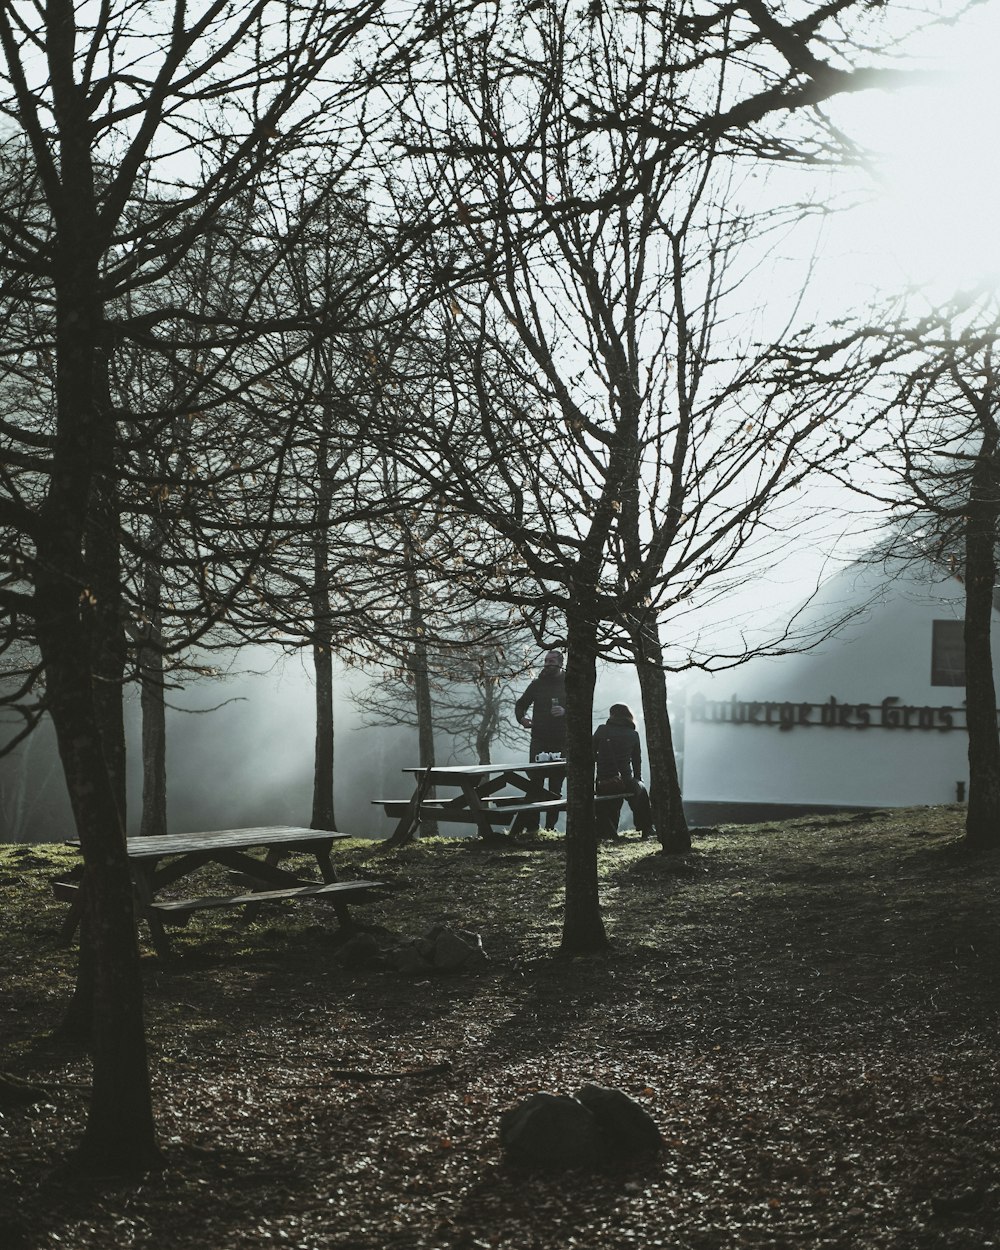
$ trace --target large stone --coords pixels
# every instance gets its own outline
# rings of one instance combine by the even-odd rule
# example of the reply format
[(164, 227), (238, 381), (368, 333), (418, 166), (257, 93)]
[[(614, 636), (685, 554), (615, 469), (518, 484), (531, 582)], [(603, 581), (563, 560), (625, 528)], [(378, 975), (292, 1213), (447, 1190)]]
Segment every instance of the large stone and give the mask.
[(399, 972), (406, 974), (425, 974), (431, 971), (431, 965), (421, 955), (413, 945), (409, 945), (397, 949), (391, 953), (392, 966)]
[(560, 1170), (579, 1168), (592, 1168), (598, 1164), (602, 1155), (601, 1141), (596, 1121), (590, 1111), (574, 1098), (542, 1092), (533, 1095), (503, 1113), (500, 1120), (500, 1139), (507, 1159), (513, 1164), (531, 1169)]
[(376, 939), (369, 933), (361, 932), (351, 936), (341, 945), (335, 957), (340, 965), (345, 968), (354, 968), (363, 966), (371, 963), (380, 957), (380, 950)]
[(662, 1145), (662, 1137), (659, 1128), (645, 1108), (619, 1089), (587, 1084), (577, 1091), (575, 1097), (592, 1115), (596, 1123), (607, 1154), (610, 1158), (625, 1158), (658, 1150)]
[(422, 937), (416, 938), (390, 953), (389, 961), (394, 968), (405, 973), (425, 973), (429, 971), (452, 972), (479, 968), (487, 959), (479, 934), (465, 930), (455, 930), (443, 925), (437, 925)]
[(444, 929), (437, 933), (434, 943), (433, 960), (435, 967), (443, 971), (454, 971), (478, 966), (485, 962), (485, 956), (481, 943), (474, 944), (468, 940), (466, 936), (449, 929)]

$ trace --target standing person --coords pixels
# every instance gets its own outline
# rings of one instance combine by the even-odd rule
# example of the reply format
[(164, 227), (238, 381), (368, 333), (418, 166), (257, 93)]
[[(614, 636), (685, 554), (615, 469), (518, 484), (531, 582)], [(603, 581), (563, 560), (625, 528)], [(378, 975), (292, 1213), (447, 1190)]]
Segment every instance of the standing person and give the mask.
[[(530, 745), (530, 762), (548, 759), (563, 759), (566, 744), (565, 695), (565, 678), (562, 652), (553, 648), (545, 654), (542, 670), (516, 702), (514, 708), (514, 716), (522, 726), (531, 730)], [(565, 770), (561, 768), (546, 776), (542, 780), (548, 788), (561, 795)], [(559, 813), (549, 812), (546, 816), (546, 828), (552, 831), (556, 826)], [(527, 826), (526, 822), (517, 816), (511, 828), (511, 833)]]
[(607, 801), (597, 804), (596, 818), (598, 838), (616, 839), (623, 799), (628, 800), (636, 828), (643, 838), (653, 835), (652, 813), (648, 794), (641, 780), (642, 768), (641, 744), (631, 709), (625, 704), (611, 705), (608, 721), (595, 730), (593, 741), (596, 766), (596, 794), (620, 796), (617, 802)]

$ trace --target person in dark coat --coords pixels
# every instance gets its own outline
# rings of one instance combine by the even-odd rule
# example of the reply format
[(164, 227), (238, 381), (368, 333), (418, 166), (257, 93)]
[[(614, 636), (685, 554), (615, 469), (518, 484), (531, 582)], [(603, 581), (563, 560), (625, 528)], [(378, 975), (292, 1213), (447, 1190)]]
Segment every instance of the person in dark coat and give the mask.
[[(514, 704), (514, 716), (522, 726), (531, 730), (530, 745), (530, 761), (537, 762), (539, 757), (564, 758), (566, 741), (565, 696), (565, 678), (562, 652), (553, 649), (546, 653), (541, 671)], [(542, 782), (557, 794), (562, 794), (564, 769), (560, 769), (550, 775), (546, 774)], [(546, 829), (555, 829), (559, 813), (551, 812), (546, 815)], [(526, 827), (526, 822), (517, 817), (511, 831)]]
[(642, 782), (642, 761), (641, 744), (631, 709), (625, 704), (611, 705), (608, 721), (595, 730), (593, 741), (596, 766), (596, 795), (621, 795), (617, 802), (606, 799), (595, 806), (598, 838), (616, 839), (623, 800), (628, 799), (635, 826), (642, 837), (652, 836), (652, 813), (648, 794)]

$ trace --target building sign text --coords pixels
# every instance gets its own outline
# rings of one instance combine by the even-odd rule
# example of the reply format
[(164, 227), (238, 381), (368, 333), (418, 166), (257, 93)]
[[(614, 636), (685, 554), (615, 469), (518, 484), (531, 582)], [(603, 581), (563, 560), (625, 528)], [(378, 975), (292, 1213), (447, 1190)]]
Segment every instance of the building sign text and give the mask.
[(710, 700), (701, 694), (694, 694), (686, 704), (689, 721), (777, 727), (786, 731), (794, 728), (820, 726), (859, 729), (876, 728), (948, 732), (955, 729), (966, 730), (965, 706), (922, 706), (903, 703), (898, 697), (889, 696), (878, 702), (848, 703), (831, 695), (825, 703), (789, 701), (744, 701), (735, 696), (728, 700)]

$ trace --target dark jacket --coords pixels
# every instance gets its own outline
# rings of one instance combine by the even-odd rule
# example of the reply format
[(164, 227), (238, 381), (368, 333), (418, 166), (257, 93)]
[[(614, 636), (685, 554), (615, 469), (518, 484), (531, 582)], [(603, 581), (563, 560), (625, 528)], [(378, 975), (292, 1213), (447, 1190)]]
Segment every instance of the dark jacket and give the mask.
[(641, 780), (642, 772), (641, 742), (637, 731), (631, 720), (609, 719), (606, 723), (598, 727), (594, 734), (593, 741), (598, 781), (620, 776), (627, 779)]
[(566, 715), (558, 717), (552, 715), (551, 709), (553, 702), (565, 708), (565, 676), (563, 671), (543, 671), (530, 684), (514, 705), (514, 716), (519, 721), (530, 712), (532, 721), (531, 734), (531, 746), (532, 758), (537, 751), (564, 752), (566, 740)]

